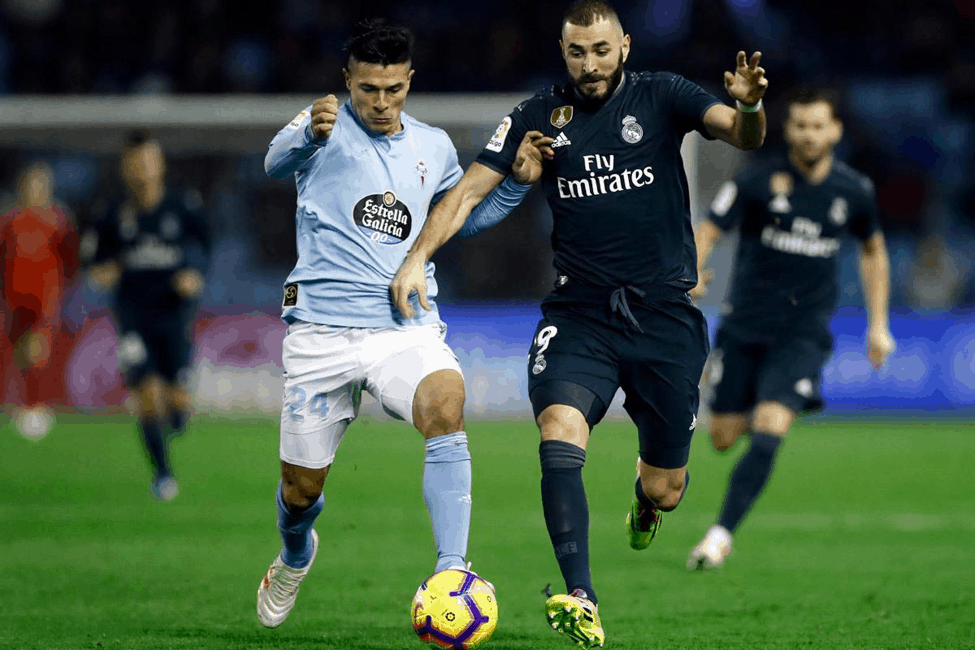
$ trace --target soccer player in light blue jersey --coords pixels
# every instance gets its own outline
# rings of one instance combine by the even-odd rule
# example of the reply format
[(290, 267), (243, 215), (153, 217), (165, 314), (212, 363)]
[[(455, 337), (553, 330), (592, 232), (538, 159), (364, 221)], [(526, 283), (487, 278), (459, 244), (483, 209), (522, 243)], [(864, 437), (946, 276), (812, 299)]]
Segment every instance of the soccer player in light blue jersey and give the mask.
[[(323, 485), (342, 438), (357, 415), (362, 389), (372, 394), (388, 414), (413, 424), (427, 440), (422, 489), (431, 518), (437, 555), (434, 571), (465, 567), (471, 507), (471, 469), (463, 413), (465, 390), (459, 362), (445, 341), (445, 329), (435, 305), (434, 264), (426, 265), (428, 292), (415, 298), (417, 317), (406, 317), (392, 303), (388, 287), (426, 220), (428, 211), (463, 175), (454, 146), (444, 131), (417, 121), (402, 111), (414, 72), (411, 68), (412, 34), (405, 28), (372, 21), (358, 24), (346, 48), (349, 56), (344, 75), (351, 99), (340, 107), (333, 94), (316, 100), (273, 138), (265, 162), (267, 174), (278, 179), (294, 175), (298, 192), (296, 217), (298, 260), (285, 285), (282, 318), (289, 325), (283, 345), (285, 385), (280, 430), (281, 479), (276, 498), (283, 547), (260, 584), (257, 597), (258, 618), (267, 628), (281, 625), (293, 607), (298, 589), (315, 558), (319, 538), (311, 526), (324, 506)], [(499, 220), (521, 201), (534, 179), (539, 153), (527, 137), (509, 177), (471, 213), (471, 219)]]

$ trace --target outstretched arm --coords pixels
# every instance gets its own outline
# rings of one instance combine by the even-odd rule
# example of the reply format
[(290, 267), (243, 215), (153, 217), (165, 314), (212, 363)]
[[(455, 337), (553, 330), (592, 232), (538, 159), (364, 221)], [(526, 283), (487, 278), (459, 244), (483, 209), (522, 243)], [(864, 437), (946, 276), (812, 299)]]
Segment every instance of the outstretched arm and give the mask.
[(427, 297), (426, 275), (425, 267), (432, 255), (460, 229), (473, 208), (496, 186), (504, 179), (503, 175), (475, 161), (459, 181), (430, 212), (418, 236), (390, 286), (391, 295), (397, 308), (406, 319), (412, 319), (414, 314), (408, 298), (416, 291), (422, 308), (431, 310)]
[(889, 260), (885, 240), (879, 231), (862, 243), (858, 252), (861, 284), (868, 316), (867, 349), (868, 358), (875, 369), (881, 368), (895, 348), (895, 343), (889, 329)]
[[(406, 319), (412, 319), (414, 314), (408, 298), (416, 291), (421, 307), (430, 310), (427, 294), (425, 267), (432, 255), (455, 234), (460, 230), (471, 213), (506, 176), (475, 161), (460, 180), (430, 212), (420, 233), (390, 286), (391, 295), (397, 308)], [(526, 134), (519, 147), (512, 169), (514, 180), (525, 186), (530, 186), (542, 175), (542, 159), (554, 155), (550, 147), (552, 138), (542, 136), (541, 132), (531, 131)], [(472, 224), (471, 228), (476, 231), (488, 226), (483, 224)], [(494, 224), (500, 219), (487, 219)]]
[(762, 101), (768, 85), (764, 69), (758, 66), (762, 53), (755, 52), (748, 63), (744, 51), (740, 51), (737, 56), (736, 73), (724, 72), (724, 85), (729, 94), (736, 100), (737, 110), (722, 104), (713, 105), (704, 115), (704, 124), (709, 134), (740, 149), (749, 149), (759, 147), (763, 144), (766, 134), (766, 116)]

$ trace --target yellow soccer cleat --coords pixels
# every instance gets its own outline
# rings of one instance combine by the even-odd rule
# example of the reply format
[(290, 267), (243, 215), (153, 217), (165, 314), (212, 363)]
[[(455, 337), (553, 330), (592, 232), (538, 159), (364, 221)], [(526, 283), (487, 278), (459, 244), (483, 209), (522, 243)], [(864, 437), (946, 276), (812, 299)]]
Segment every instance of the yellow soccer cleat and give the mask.
[(605, 640), (605, 634), (602, 628), (598, 612), (598, 607), (589, 600), (586, 593), (580, 589), (576, 589), (570, 594), (557, 594), (548, 599), (546, 603), (546, 611), (549, 624), (558, 632), (568, 637), (581, 647), (590, 648), (603, 647)]

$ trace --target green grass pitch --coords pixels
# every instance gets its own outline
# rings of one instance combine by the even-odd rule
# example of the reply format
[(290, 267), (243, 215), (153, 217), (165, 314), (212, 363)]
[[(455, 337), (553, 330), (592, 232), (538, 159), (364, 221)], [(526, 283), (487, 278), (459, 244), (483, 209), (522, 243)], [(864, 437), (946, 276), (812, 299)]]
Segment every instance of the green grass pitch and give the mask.
[[(255, 616), (256, 586), (279, 548), (273, 497), (278, 474), (276, 421), (197, 417), (172, 449), (182, 493), (174, 503), (153, 502), (148, 492), (148, 468), (131, 419), (64, 415), (48, 437), (35, 443), (19, 437), (8, 424), (0, 430), (0, 649), (392, 649), (421, 647), (410, 627), (409, 606), (414, 590), (434, 565), (432, 536), (421, 494), (422, 443), (406, 424), (365, 418), (351, 427), (326, 485), (326, 508), (316, 525), (323, 545), (289, 620), (277, 630), (262, 629)], [(592, 567), (609, 649), (975, 649), (975, 427), (963, 421), (803, 419), (786, 440), (768, 489), (737, 535), (735, 550), (721, 571), (689, 574), (683, 567), (687, 554), (713, 520), (741, 443), (725, 455), (711, 449), (706, 432), (697, 433), (690, 463), (693, 481), (682, 507), (667, 516), (650, 550), (635, 553), (625, 544), (624, 519), (631, 497), (636, 455), (635, 431), (629, 423), (608, 422), (595, 429), (584, 474), (591, 508)], [(531, 421), (474, 422), (468, 427), (474, 461), (474, 508), (469, 560), (497, 587), (501, 621), (488, 649), (573, 648), (544, 624), (542, 589), (563, 587), (541, 517), (536, 431)]]

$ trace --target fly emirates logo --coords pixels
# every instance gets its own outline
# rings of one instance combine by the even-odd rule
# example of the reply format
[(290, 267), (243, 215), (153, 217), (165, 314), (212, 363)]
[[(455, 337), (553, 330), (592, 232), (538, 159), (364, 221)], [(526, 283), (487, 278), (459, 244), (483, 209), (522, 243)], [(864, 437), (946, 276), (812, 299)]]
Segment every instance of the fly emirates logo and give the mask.
[(782, 252), (803, 255), (809, 257), (817, 257), (828, 258), (834, 256), (840, 247), (840, 240), (833, 238), (821, 236), (822, 225), (810, 219), (803, 217), (794, 217), (792, 224), (791, 231), (783, 231), (771, 225), (766, 225), (761, 234), (761, 241), (766, 246)]
[(563, 199), (570, 199), (590, 197), (636, 189), (652, 184), (654, 179), (651, 166), (634, 169), (625, 169), (619, 172), (614, 172), (615, 166), (615, 155), (604, 156), (599, 154), (583, 156), (584, 168), (589, 174), (589, 178), (573, 179), (567, 179), (563, 177), (556, 177), (559, 197)]

